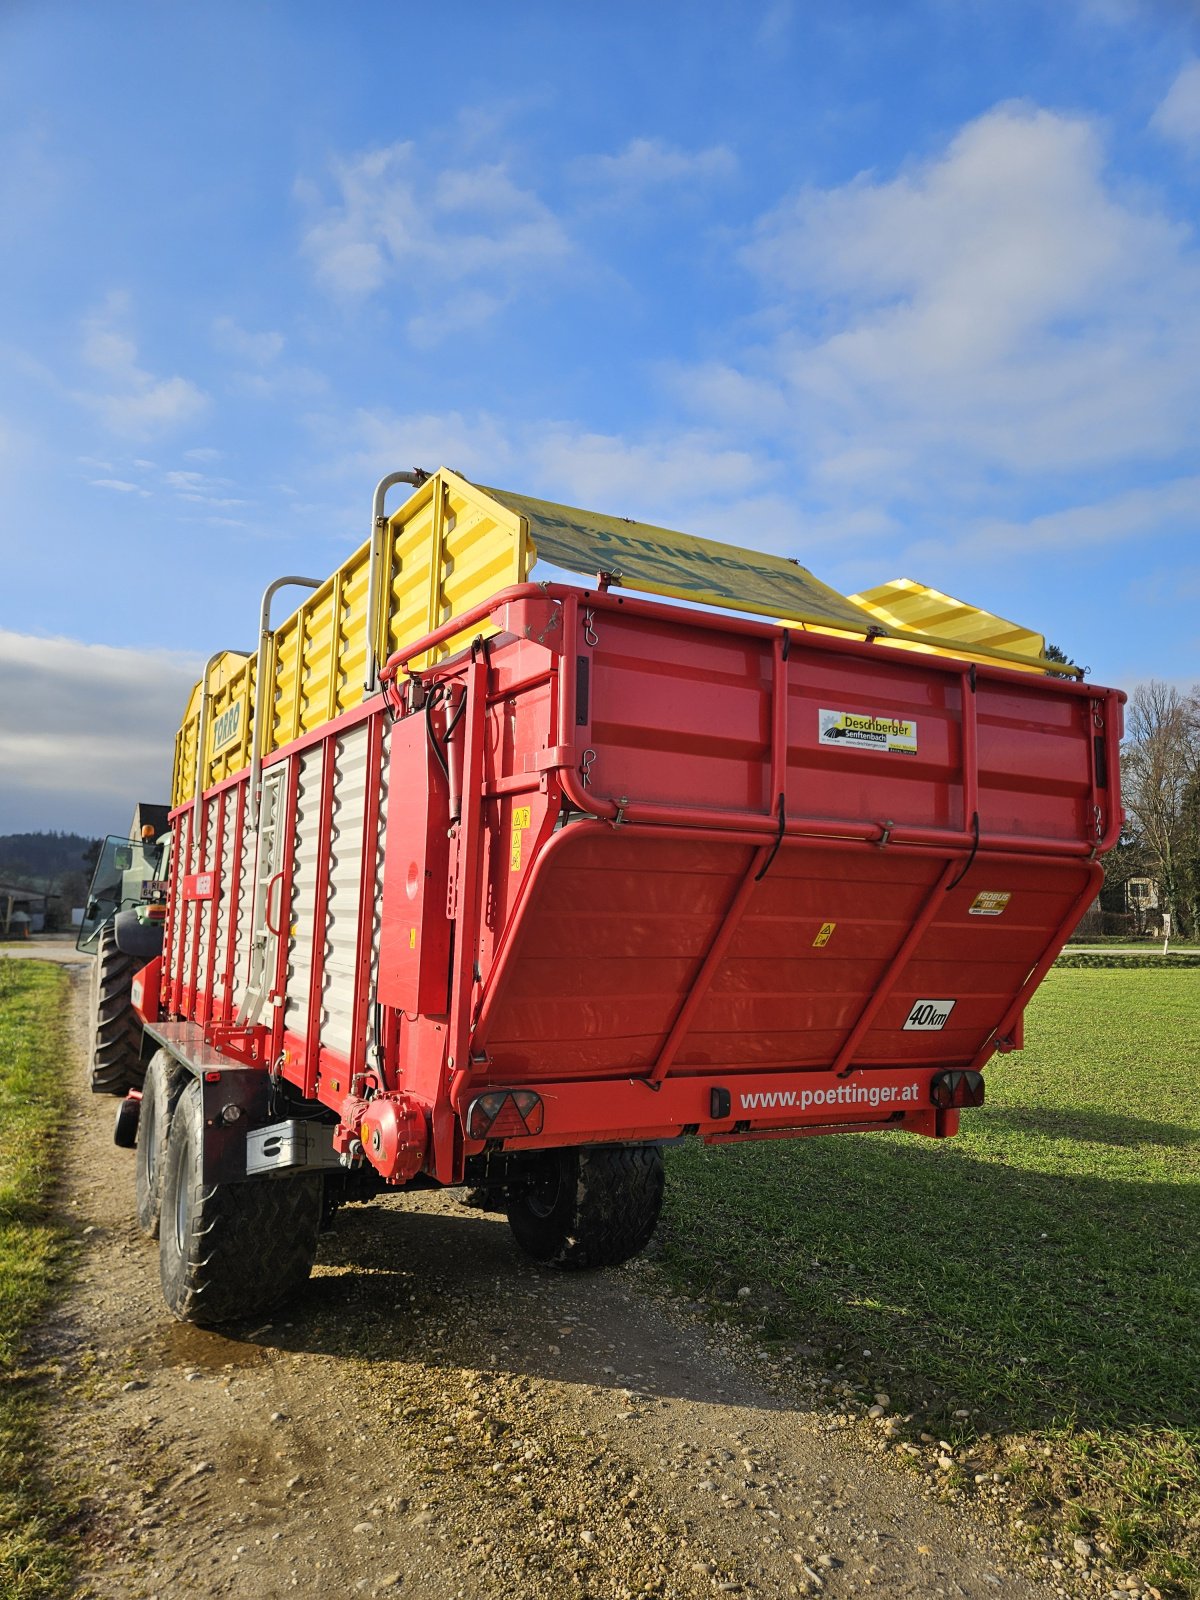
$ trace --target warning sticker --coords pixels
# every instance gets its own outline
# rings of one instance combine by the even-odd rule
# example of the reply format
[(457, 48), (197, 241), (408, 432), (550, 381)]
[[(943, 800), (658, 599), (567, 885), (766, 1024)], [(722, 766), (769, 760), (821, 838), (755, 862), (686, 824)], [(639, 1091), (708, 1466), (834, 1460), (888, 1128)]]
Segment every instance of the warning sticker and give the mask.
[(813, 942), (813, 947), (820, 948), (827, 945), (836, 927), (836, 923), (830, 922), (825, 922), (821, 927)]
[(523, 832), (531, 826), (531, 809), (528, 805), (513, 808), (510, 862), (510, 871), (517, 871), (521, 868)]
[(889, 753), (917, 754), (917, 723), (905, 719), (848, 712), (821, 708), (819, 712), (819, 743)]
[(980, 891), (969, 908), (969, 914), (983, 916), (999, 916), (1005, 911), (1012, 897), (1011, 892), (997, 891)]
[(921, 999), (915, 1001), (903, 1026), (904, 1031), (940, 1031), (945, 1025), (956, 1003), (954, 999)]

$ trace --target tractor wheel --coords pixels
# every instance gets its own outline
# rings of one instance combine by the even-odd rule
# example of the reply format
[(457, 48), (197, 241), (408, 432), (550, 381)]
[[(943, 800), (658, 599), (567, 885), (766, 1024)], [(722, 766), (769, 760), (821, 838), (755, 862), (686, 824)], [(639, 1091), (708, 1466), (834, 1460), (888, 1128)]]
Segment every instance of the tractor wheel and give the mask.
[(623, 1145), (554, 1151), (531, 1158), (525, 1171), (511, 1181), (507, 1212), (509, 1224), (519, 1246), (535, 1260), (561, 1268), (574, 1269), (614, 1266), (631, 1258), (647, 1246), (657, 1223), (663, 1199), (664, 1171), (661, 1149), (652, 1145)]
[(137, 963), (118, 949), (114, 930), (109, 925), (100, 932), (93, 970), (91, 1015), (93, 1047), (90, 1071), (90, 1085), (93, 1092), (121, 1095), (142, 1085), (144, 1070), (140, 1057), (142, 1025), (132, 1006), (131, 985)]
[(152, 1058), (146, 1070), (138, 1116), (135, 1167), (135, 1206), (137, 1223), (143, 1234), (152, 1239), (158, 1236), (167, 1143), (174, 1109), (187, 1080), (187, 1073), (167, 1051), (160, 1049)]
[(166, 1149), (159, 1236), (161, 1284), (168, 1307), (179, 1320), (208, 1327), (263, 1312), (299, 1290), (309, 1277), (315, 1256), (322, 1213), (322, 1179), (320, 1173), (302, 1173), (207, 1185), (202, 1182), (203, 1115), (200, 1083), (193, 1080), (186, 1085), (176, 1105)]

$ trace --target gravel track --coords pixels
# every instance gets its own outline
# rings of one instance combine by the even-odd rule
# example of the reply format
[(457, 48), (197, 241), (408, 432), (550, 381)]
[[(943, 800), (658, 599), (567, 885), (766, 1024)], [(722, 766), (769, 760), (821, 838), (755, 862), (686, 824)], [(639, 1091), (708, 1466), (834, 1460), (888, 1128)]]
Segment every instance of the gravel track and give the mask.
[(341, 1212), (305, 1296), (270, 1321), (221, 1335), (173, 1323), (158, 1294), (157, 1252), (133, 1226), (133, 1156), (110, 1143), (114, 1101), (87, 1094), (83, 1066), (86, 968), (72, 969), (76, 1054), (63, 1209), (82, 1244), (76, 1287), (45, 1335), (44, 1355), (60, 1378), (53, 1439), (60, 1475), (80, 1492), (85, 1563), (77, 1593), (98, 1600), (144, 1597), (395, 1595), (417, 1600), (626, 1600), (637, 1594), (692, 1600), (720, 1595), (1052, 1596), (1056, 1589), (1023, 1576), (970, 1508), (942, 1504), (853, 1439), (832, 1434), (825, 1405), (797, 1379), (786, 1396), (720, 1351), (700, 1317), (665, 1301), (644, 1264), (599, 1274), (555, 1274), (520, 1257), (502, 1220), (464, 1209), (450, 1194), (399, 1197)]

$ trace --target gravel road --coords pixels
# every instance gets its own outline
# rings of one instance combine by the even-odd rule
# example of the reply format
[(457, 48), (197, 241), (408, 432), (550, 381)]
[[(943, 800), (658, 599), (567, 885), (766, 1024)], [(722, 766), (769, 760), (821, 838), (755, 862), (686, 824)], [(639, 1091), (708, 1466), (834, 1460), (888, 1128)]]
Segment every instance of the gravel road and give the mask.
[(626, 1600), (635, 1594), (708, 1600), (715, 1595), (1053, 1596), (1056, 1590), (1022, 1576), (971, 1511), (941, 1504), (854, 1439), (837, 1436), (814, 1391), (772, 1389), (720, 1351), (699, 1315), (664, 1299), (645, 1265), (597, 1275), (552, 1274), (520, 1257), (502, 1220), (465, 1209), (450, 1195), (399, 1197), (341, 1212), (305, 1296), (271, 1320), (223, 1336), (174, 1323), (160, 1301), (156, 1251), (132, 1224), (132, 1156), (110, 1143), (114, 1102), (87, 1094), (83, 1069), (86, 968), (71, 966), (77, 1059), (66, 1064), (79, 1091), (70, 1117), (64, 1208), (82, 1246), (76, 1289), (46, 1334), (46, 1357), (59, 1376), (55, 1441), (61, 1475), (82, 1488), (85, 1565), (77, 1595), (100, 1599), (395, 1595), (413, 1600)]

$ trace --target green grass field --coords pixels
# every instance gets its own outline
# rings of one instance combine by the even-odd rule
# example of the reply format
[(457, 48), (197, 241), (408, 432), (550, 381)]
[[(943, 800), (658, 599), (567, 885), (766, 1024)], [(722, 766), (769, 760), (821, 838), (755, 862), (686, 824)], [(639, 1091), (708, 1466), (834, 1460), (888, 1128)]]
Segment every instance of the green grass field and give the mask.
[[(814, 1346), (831, 1367), (839, 1362), (867, 1400), (882, 1381), (897, 1411), (915, 1413), (910, 1428), (969, 1443), (1006, 1469), (1023, 1505), (1015, 1514), (1036, 1528), (1090, 1532), (1159, 1584), (1200, 1595), (1200, 981), (1196, 971), (1053, 971), (1029, 1010), (1025, 1051), (992, 1062), (986, 1108), (964, 1114), (960, 1138), (936, 1143), (904, 1135), (842, 1136), (714, 1150), (685, 1146), (671, 1151), (662, 1260), (675, 1283), (730, 1303), (729, 1315), (754, 1317), (767, 1341)], [(740, 1285), (753, 1288), (744, 1309), (733, 1310)]]
[(0, 960), (0, 1596), (5, 1600), (47, 1600), (69, 1592), (69, 1561), (62, 1535), (62, 1512), (38, 1472), (38, 1435), (45, 1390), (39, 1374), (30, 1367), (25, 1346), (26, 1333), (47, 1308), (64, 1260), (64, 1236), (49, 1216), (48, 1198), (54, 1179), (53, 1148), (66, 1094), (62, 1073), (65, 1045), (62, 1025), (69, 980), (62, 969), (42, 961)]

